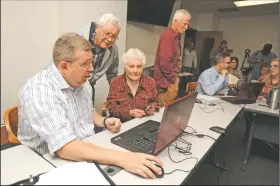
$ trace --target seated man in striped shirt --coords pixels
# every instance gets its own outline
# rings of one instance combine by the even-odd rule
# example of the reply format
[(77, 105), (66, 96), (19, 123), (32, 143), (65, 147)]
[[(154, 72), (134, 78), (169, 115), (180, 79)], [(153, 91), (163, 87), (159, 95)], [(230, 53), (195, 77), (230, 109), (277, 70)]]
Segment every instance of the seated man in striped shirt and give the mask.
[(93, 160), (105, 164), (115, 165), (123, 168), (128, 171), (142, 176), (146, 178), (155, 178), (155, 175), (151, 172), (149, 168), (161, 175), (161, 170), (152, 162), (154, 161), (162, 165), (159, 159), (154, 156), (138, 153), (117, 151), (103, 148), (82, 140), (93, 135), (94, 135), (94, 126), (105, 127), (113, 132), (119, 132), (121, 125), (120, 120), (116, 118), (105, 118), (96, 113), (95, 109), (92, 108), (92, 88), (87, 80), (89, 75), (93, 71), (92, 56), (92, 45), (83, 37), (74, 33), (66, 33), (59, 38), (54, 45), (53, 54), (53, 59), (54, 63), (48, 68), (40, 72), (27, 81), (24, 86), (20, 89), (19, 96), (19, 111), (18, 138), (21, 143), (29, 147), (40, 154), (50, 153), (52, 155), (57, 155), (61, 158), (76, 161), (88, 161)]

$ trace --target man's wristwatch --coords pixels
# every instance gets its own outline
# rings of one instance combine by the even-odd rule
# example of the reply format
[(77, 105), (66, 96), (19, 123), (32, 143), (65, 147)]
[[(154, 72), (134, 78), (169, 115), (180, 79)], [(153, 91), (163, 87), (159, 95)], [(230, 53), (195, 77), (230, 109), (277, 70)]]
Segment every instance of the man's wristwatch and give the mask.
[(106, 121), (109, 117), (105, 117), (103, 121), (104, 127), (107, 128)]

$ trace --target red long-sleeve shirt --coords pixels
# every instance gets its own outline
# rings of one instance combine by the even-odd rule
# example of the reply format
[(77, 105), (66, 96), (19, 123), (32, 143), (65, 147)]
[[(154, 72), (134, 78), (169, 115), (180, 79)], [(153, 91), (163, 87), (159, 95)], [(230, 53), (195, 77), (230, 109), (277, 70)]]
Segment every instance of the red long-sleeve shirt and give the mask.
[(158, 88), (168, 88), (169, 84), (171, 84), (175, 83), (177, 76), (178, 72), (179, 73), (176, 69), (176, 64), (178, 59), (179, 37), (178, 33), (175, 32), (172, 27), (168, 27), (167, 29), (160, 37), (157, 49), (156, 54), (154, 65), (154, 77), (156, 84)]
[(109, 94), (107, 98), (107, 107), (111, 117), (115, 117), (119, 118), (123, 122), (133, 119), (130, 115), (130, 110), (137, 109), (146, 110), (147, 106), (151, 106), (158, 107), (158, 101), (157, 92), (154, 80), (146, 75), (142, 75), (140, 79), (138, 88), (136, 92), (135, 96), (133, 96), (132, 92), (127, 83), (126, 78), (126, 74), (115, 77), (116, 78), (112, 79), (110, 85)]

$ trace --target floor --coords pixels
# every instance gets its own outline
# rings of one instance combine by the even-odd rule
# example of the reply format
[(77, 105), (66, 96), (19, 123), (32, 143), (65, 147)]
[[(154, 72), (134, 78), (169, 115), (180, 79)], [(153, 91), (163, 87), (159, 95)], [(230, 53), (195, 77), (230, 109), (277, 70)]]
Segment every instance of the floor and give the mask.
[[(246, 142), (244, 137), (245, 125), (245, 121), (236, 118), (231, 124), (228, 129), (226, 134), (223, 139), (219, 142), (219, 146), (217, 150), (217, 154), (215, 159), (220, 160), (224, 158), (228, 171), (220, 174), (219, 183), (221, 185), (279, 185), (279, 146), (277, 151), (265, 144), (261, 141), (255, 140), (253, 142), (252, 153), (254, 153), (250, 156), (246, 171), (244, 172), (240, 171), (245, 151)], [(190, 178), (186, 182), (186, 184), (191, 185), (218, 185), (218, 173), (221, 171), (210, 164), (210, 154), (199, 167), (195, 171)], [(222, 161), (218, 162), (220, 164), (222, 164)]]

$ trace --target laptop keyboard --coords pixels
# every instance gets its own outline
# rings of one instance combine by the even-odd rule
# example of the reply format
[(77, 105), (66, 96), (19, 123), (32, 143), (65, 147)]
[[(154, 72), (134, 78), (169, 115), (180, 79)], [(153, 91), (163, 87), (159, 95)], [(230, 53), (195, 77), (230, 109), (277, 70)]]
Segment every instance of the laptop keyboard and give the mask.
[(132, 145), (137, 148), (137, 147), (142, 149), (146, 151), (150, 151), (153, 148), (156, 141), (157, 136), (158, 132), (158, 129), (156, 129), (152, 131), (148, 131), (150, 132), (142, 135), (143, 136), (138, 136), (134, 141), (133, 139)]
[(141, 152), (151, 154), (153, 150), (155, 144), (159, 129), (160, 123), (156, 121), (150, 120), (149, 120), (139, 125), (138, 126), (127, 131), (111, 139), (112, 143), (120, 146), (134, 152)]

